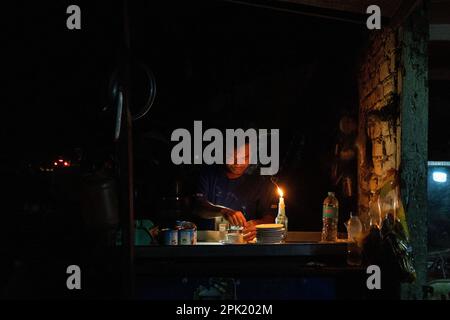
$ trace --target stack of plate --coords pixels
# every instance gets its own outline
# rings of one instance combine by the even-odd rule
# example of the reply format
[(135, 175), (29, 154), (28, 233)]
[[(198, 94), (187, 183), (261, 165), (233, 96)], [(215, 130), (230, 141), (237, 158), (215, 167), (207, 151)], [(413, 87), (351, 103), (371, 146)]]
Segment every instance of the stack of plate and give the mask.
[(277, 244), (283, 242), (284, 232), (285, 231), (282, 224), (262, 224), (256, 226), (256, 243), (269, 244)]

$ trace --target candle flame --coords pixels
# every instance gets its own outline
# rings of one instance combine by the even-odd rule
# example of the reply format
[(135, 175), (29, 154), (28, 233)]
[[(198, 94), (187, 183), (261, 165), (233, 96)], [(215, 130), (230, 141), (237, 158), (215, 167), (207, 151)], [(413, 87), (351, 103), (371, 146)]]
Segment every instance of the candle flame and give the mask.
[(283, 198), (283, 192), (281, 188), (280, 187), (276, 187), (278, 188), (278, 192), (281, 198), (282, 196)]

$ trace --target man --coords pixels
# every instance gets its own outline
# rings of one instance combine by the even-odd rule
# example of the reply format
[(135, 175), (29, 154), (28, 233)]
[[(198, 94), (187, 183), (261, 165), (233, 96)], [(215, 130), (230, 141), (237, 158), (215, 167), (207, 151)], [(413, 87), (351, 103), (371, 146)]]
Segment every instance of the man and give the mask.
[(226, 165), (218, 167), (214, 166), (208, 167), (201, 175), (198, 183), (196, 196), (198, 201), (194, 213), (202, 219), (198, 221), (199, 229), (204, 229), (215, 230), (215, 217), (223, 217), (229, 224), (244, 227), (244, 240), (248, 241), (253, 240), (256, 235), (256, 225), (264, 223), (274, 223), (277, 211), (277, 206), (275, 188), (268, 177), (259, 175), (253, 175), (249, 173), (250, 159), (250, 145), (247, 143), (239, 147), (235, 147), (233, 155), (227, 155)]

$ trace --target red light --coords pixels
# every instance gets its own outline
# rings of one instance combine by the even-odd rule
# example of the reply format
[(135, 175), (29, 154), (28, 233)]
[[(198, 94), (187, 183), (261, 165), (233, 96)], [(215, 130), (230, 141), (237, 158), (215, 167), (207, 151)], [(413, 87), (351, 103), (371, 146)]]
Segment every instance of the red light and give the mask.
[(68, 167), (69, 165), (69, 164), (66, 160), (64, 163), (64, 166)]

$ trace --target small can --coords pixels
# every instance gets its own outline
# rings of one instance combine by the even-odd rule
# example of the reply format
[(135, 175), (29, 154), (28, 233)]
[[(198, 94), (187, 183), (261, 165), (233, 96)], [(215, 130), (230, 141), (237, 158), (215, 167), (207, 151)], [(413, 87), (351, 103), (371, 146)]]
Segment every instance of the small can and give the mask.
[(161, 235), (162, 243), (165, 245), (178, 245), (178, 230), (170, 229), (166, 228), (168, 229), (162, 229), (161, 231)]
[(195, 245), (197, 242), (197, 238), (196, 229), (189, 229), (185, 228), (187, 229), (180, 229), (178, 234), (179, 236), (179, 241), (178, 241), (180, 245)]

